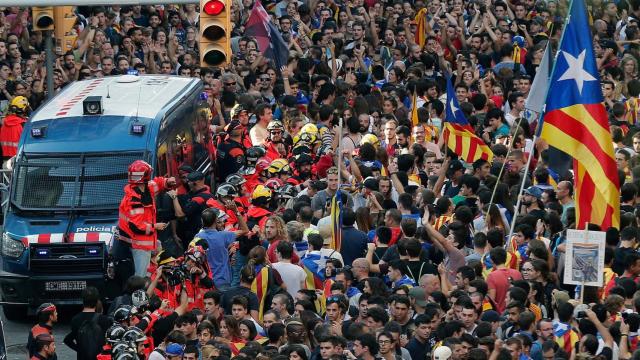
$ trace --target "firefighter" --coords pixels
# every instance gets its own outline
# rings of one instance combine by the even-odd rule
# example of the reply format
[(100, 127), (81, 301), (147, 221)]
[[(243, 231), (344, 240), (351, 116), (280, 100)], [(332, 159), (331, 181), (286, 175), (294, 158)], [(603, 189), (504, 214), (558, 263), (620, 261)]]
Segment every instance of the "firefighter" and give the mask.
[(267, 187), (263, 185), (257, 185), (252, 194), (251, 205), (248, 210), (247, 215), (247, 223), (250, 230), (256, 225), (260, 226), (261, 231), (263, 229), (267, 219), (272, 213), (269, 209), (272, 197), (272, 191)]
[(37, 336), (34, 341), (35, 345), (36, 352), (29, 358), (32, 360), (47, 360), (56, 359), (57, 357), (55, 350), (56, 350), (55, 343), (53, 336), (49, 334), (44, 333)]
[[(38, 322), (39, 323), (32, 327), (29, 333), (27, 345), (28, 355), (33, 358), (39, 351), (38, 349), (40, 346), (37, 341), (37, 337), (44, 335), (52, 336), (52, 325), (57, 322), (58, 315), (56, 306), (51, 303), (43, 303), (38, 308), (36, 312)], [(44, 357), (47, 359), (58, 359), (55, 355), (55, 349), (52, 357)]]
[(121, 340), (126, 330), (123, 326), (117, 324), (111, 326), (107, 331), (105, 336), (106, 342), (102, 349), (101, 353), (97, 355), (96, 360), (111, 360), (111, 354), (112, 348), (117, 342)]
[(242, 143), (242, 135), (245, 129), (238, 120), (233, 120), (227, 125), (226, 130), (229, 135), (228, 135), (223, 142), (218, 145), (217, 150), (218, 182), (223, 182), (228, 175), (235, 173), (242, 168), (245, 162), (245, 149), (246, 149)]
[[(167, 227), (167, 223), (157, 223), (155, 198), (158, 193), (176, 186), (176, 181), (173, 177), (169, 178), (157, 177), (151, 180), (152, 169), (149, 164), (141, 160), (136, 160), (128, 167), (128, 183), (124, 190), (125, 194), (119, 206), (119, 217), (117, 241), (115, 241), (112, 251), (115, 260), (120, 261), (128, 259), (133, 259), (135, 275), (144, 277), (150, 264), (151, 252), (156, 249), (157, 237), (157, 231), (162, 231)], [(175, 205), (177, 198), (175, 191), (169, 193)]]
[(174, 203), (175, 216), (180, 220), (179, 233), (182, 243), (182, 248), (187, 248), (188, 244), (202, 227), (201, 216), (202, 211), (207, 207), (206, 202), (215, 197), (210, 192), (209, 188), (205, 183), (205, 175), (199, 171), (194, 171), (188, 175), (188, 179), (190, 190), (188, 194), (189, 198), (184, 202), (178, 201)]
[(26, 122), (31, 110), (27, 98), (23, 96), (17, 96), (10, 102), (9, 109), (9, 115), (6, 116), (3, 121), (0, 130), (0, 144), (1, 144), (3, 160), (6, 161), (17, 154), (19, 140), (23, 129), (23, 124)]
[(268, 123), (267, 130), (269, 134), (268, 137), (264, 142), (264, 145), (267, 151), (266, 156), (272, 161), (279, 158), (287, 158), (289, 153), (290, 149), (284, 141), (284, 127), (281, 121), (274, 120)]

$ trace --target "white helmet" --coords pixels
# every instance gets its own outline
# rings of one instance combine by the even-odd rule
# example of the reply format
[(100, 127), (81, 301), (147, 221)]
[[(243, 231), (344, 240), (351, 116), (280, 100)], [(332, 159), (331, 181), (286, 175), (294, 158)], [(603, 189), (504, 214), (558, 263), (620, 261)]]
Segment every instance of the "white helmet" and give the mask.
[(452, 355), (452, 351), (449, 347), (445, 346), (441, 346), (437, 348), (436, 348), (433, 353), (433, 360), (446, 360), (450, 359)]

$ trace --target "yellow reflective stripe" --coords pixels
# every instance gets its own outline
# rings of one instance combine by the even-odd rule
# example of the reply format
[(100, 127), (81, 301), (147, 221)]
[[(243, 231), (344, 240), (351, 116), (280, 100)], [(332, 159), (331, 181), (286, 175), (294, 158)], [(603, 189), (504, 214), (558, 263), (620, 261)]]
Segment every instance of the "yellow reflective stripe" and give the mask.
[(3, 146), (10, 146), (17, 147), (19, 143), (17, 142), (0, 142), (0, 145)]

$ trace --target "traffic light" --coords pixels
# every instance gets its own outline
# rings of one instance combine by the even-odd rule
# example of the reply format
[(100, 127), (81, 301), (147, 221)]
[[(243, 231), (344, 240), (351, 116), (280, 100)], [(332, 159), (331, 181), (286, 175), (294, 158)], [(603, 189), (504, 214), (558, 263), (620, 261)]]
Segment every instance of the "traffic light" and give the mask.
[(202, 67), (215, 66), (222, 66), (231, 61), (230, 33), (231, 33), (230, 9), (231, 3), (229, 0), (200, 0), (200, 62)]
[(47, 7), (33, 7), (32, 13), (33, 23), (33, 29), (36, 31), (45, 31), (54, 29), (54, 7), (49, 6)]
[(63, 54), (73, 49), (77, 37), (77, 33), (74, 27), (76, 23), (77, 18), (73, 10), (73, 6), (57, 6), (54, 10), (55, 27), (54, 31), (55, 39), (55, 50), (57, 54)]

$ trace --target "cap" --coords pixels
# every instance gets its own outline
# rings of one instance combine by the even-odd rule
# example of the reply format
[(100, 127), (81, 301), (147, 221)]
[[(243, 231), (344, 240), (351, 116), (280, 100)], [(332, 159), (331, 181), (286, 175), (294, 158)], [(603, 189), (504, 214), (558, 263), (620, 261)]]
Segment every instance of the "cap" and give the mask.
[(378, 191), (379, 189), (379, 183), (377, 179), (373, 177), (367, 177), (363, 182), (364, 187), (370, 190), (374, 191)]
[(539, 187), (535, 186), (531, 186), (524, 190), (524, 192), (525, 194), (530, 195), (536, 197), (536, 199), (541, 199), (542, 195), (542, 191)]
[(447, 172), (450, 173), (454, 173), (454, 172), (459, 170), (463, 170), (464, 168), (463, 164), (458, 160), (454, 160), (449, 164)]
[(181, 345), (176, 343), (171, 343), (166, 347), (165, 351), (166, 355), (171, 356), (182, 356), (184, 353), (183, 349)]
[(440, 346), (434, 350), (433, 353), (433, 359), (436, 360), (447, 360), (451, 358), (452, 354), (452, 350), (447, 346)]
[(52, 303), (42, 303), (38, 308), (36, 312), (38, 314), (45, 312), (52, 312), (56, 311), (56, 306)]
[(480, 318), (481, 321), (492, 322), (496, 322), (500, 321), (500, 317), (499, 313), (493, 310), (490, 310), (483, 312)]
[(409, 290), (409, 295), (410, 297), (415, 299), (415, 303), (417, 306), (424, 307), (427, 305), (426, 296), (425, 290), (421, 287), (414, 287)]
[(199, 171), (195, 171), (190, 173), (189, 174), (187, 177), (188, 181), (194, 182), (196, 181), (203, 180), (205, 177), (203, 173)]
[(157, 264), (160, 265), (164, 265), (168, 263), (174, 262), (176, 259), (167, 252), (165, 251), (161, 251), (158, 256), (157, 259)]
[(228, 132), (230, 132), (234, 130), (242, 128), (244, 126), (237, 120), (233, 120), (227, 125), (225, 130)]

